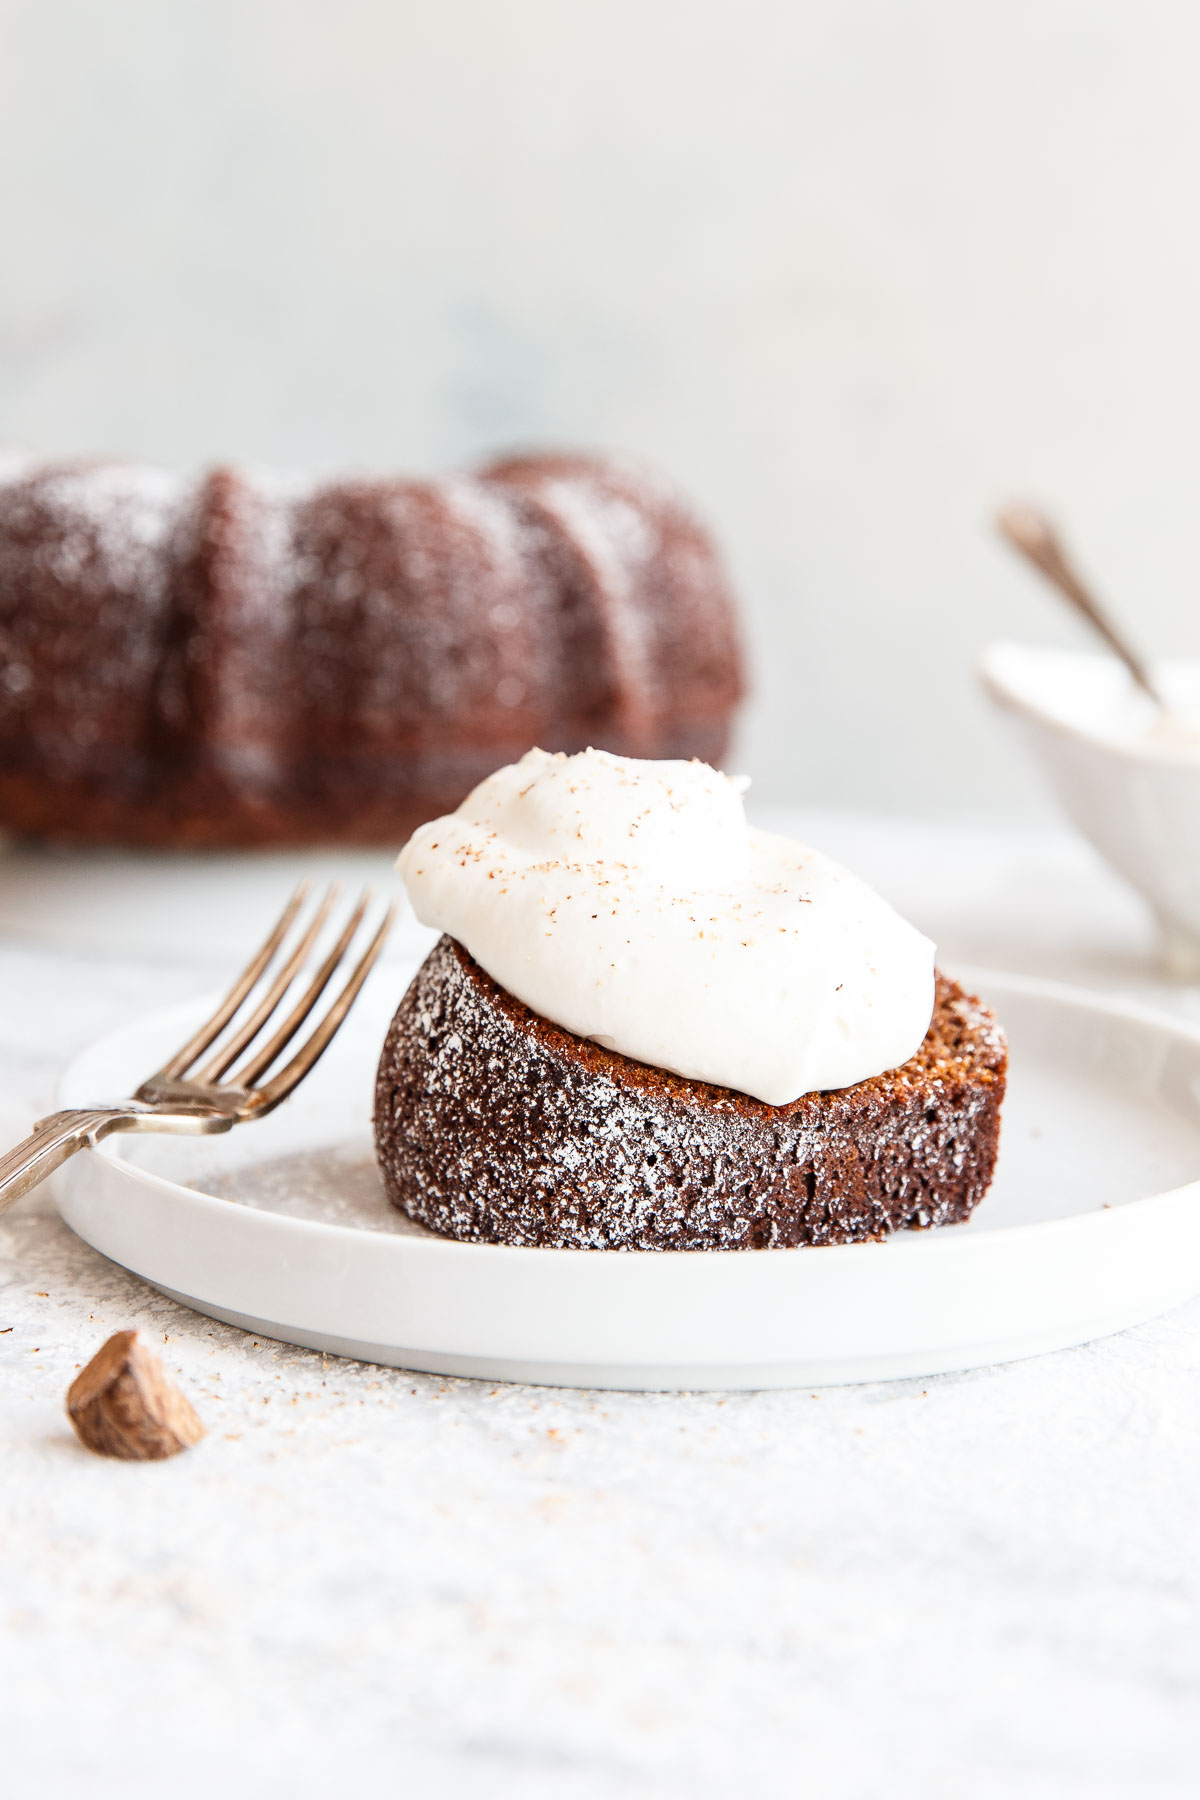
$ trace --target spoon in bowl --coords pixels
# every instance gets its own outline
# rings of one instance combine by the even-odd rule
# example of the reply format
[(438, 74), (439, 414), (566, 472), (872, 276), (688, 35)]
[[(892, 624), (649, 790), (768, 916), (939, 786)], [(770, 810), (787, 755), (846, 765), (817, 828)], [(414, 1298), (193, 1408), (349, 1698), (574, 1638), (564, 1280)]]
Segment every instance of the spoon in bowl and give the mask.
[(1037, 507), (1024, 503), (1011, 503), (996, 514), (996, 527), (1008, 543), (1026, 558), (1050, 581), (1106, 643), (1124, 664), (1136, 685), (1150, 698), (1163, 715), (1167, 712), (1166, 704), (1150, 676), (1145, 661), (1115, 625), (1072, 563), (1051, 521)]

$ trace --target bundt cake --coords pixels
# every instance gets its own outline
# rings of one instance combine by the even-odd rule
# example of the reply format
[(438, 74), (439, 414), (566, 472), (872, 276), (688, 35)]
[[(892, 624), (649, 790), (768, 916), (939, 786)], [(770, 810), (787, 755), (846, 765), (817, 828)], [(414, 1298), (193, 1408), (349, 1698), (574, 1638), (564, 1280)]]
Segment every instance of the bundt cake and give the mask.
[(321, 843), (397, 844), (420, 822), (454, 807), (483, 776), (537, 742), (570, 752), (592, 744), (635, 756), (720, 759), (743, 681), (730, 594), (711, 542), (685, 507), (660, 481), (623, 459), (539, 454), (500, 461), (473, 476), (292, 482), (225, 468), (193, 481), (122, 463), (19, 464), (0, 474), (0, 828), (60, 841), (192, 847)]
[(423, 965), (394, 1018), (379, 1065), (375, 1109), (377, 1153), (387, 1193), (396, 1207), (436, 1232), (465, 1240), (567, 1249), (728, 1250), (844, 1243), (964, 1220), (989, 1188), (996, 1158), (1008, 1053), (991, 1012), (956, 984), (939, 976), (932, 1021), (921, 1049), (900, 1067), (839, 1091), (810, 1093), (782, 1107), (650, 1067), (564, 1031), (503, 991), (450, 937), (442, 937)]

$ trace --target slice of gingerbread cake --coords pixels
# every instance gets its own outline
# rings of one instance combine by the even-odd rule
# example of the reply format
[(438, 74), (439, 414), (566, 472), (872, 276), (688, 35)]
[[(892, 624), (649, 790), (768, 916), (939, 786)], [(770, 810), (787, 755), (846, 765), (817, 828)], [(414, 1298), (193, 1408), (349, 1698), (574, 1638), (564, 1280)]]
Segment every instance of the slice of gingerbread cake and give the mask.
[(639, 763), (598, 753), (550, 758), (537, 751), (483, 783), (458, 812), (418, 831), (400, 862), (420, 917), (446, 929), (399, 1005), (379, 1062), (375, 1114), (378, 1157), (391, 1201), (432, 1230), (465, 1240), (570, 1249), (723, 1250), (845, 1243), (964, 1220), (986, 1192), (995, 1166), (1007, 1060), (1004, 1035), (985, 1005), (933, 970), (933, 946), (847, 871), (803, 846), (747, 828), (738, 786), (701, 764)]

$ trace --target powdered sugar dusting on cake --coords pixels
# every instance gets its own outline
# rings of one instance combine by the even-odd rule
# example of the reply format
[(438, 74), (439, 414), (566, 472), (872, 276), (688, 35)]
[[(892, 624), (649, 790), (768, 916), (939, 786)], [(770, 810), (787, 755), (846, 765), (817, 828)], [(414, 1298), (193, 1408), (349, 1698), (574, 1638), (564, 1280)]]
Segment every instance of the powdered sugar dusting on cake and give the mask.
[[(327, 841), (398, 843), (422, 820), (452, 807), (489, 771), (539, 741), (570, 750), (595, 742), (636, 754), (720, 757), (741, 684), (729, 593), (708, 540), (688, 541), (689, 579), (676, 581), (683, 513), (673, 495), (616, 460), (553, 456), (516, 458), (481, 475), (422, 481), (367, 477), (332, 480), (229, 468), (196, 480), (123, 464), (49, 464), (17, 457), (0, 462), (0, 824), (78, 841), (209, 844)], [(547, 480), (572, 489), (568, 520), (536, 498)], [(608, 532), (600, 562), (578, 536)], [(616, 508), (603, 526), (605, 496)]]
[(113, 745), (124, 763), (146, 730), (145, 695), (153, 683), (162, 647), (172, 570), (171, 534), (187, 486), (174, 475), (134, 465), (73, 463), (26, 468), (0, 487), (0, 741), (11, 764), (14, 742), (31, 744), (50, 781), (59, 782), (114, 764)]
[(69, 464), (31, 472), (18, 466), (4, 499), (14, 535), (35, 531), (41, 539), (37, 553), (42, 566), (64, 585), (92, 577), (119, 590), (136, 593), (148, 583), (158, 592), (165, 588), (166, 566), (154, 553), (162, 551), (187, 486), (181, 479), (164, 471), (135, 464)]
[(936, 1225), (967, 1216), (991, 1180), (1005, 1062), (1004, 1038), (985, 1007), (945, 983), (941, 996), (941, 1027), (960, 1041), (942, 1047), (937, 1018), (924, 1054), (904, 1069), (841, 1094), (811, 1096), (785, 1108), (773, 1108), (734, 1093), (679, 1081), (560, 1034), (499, 991), (446, 937), (432, 951), (399, 1007), (381, 1057), (376, 1100), (376, 1141), (391, 1199), (412, 1217), (443, 1234), (469, 1240), (582, 1249), (736, 1249), (873, 1238), (898, 1227)]
[(593, 570), (609, 640), (609, 653), (625, 696), (625, 704), (635, 719), (653, 703), (654, 676), (648, 615), (644, 606), (639, 606), (639, 575), (651, 559), (654, 542), (648, 523), (621, 496), (606, 496), (584, 479), (560, 477), (546, 483), (539, 496), (549, 515), (557, 522)]

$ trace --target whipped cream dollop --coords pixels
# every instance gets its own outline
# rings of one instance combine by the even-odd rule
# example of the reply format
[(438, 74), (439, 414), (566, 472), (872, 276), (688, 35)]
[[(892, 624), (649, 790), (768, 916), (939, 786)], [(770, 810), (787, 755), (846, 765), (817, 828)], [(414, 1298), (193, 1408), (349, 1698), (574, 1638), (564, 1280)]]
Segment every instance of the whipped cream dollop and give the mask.
[(653, 1066), (783, 1105), (809, 1092), (846, 1087), (905, 1062), (920, 1047), (932, 1015), (934, 946), (856, 877), (823, 855), (787, 838), (748, 827), (739, 783), (697, 761), (640, 761), (593, 750), (570, 756), (535, 750), (481, 782), (455, 812), (418, 829), (397, 863), (419, 920), (456, 938), (495, 981), (538, 1013), (580, 1036)]

